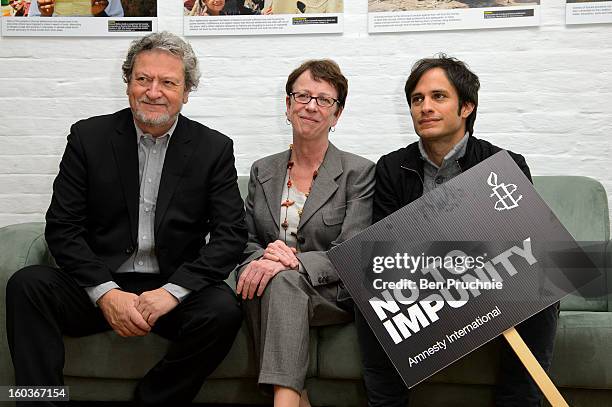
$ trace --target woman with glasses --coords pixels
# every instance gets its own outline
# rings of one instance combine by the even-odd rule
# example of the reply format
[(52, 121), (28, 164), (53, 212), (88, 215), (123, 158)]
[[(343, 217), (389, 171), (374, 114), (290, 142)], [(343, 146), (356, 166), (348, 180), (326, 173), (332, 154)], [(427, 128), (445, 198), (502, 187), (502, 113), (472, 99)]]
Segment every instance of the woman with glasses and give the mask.
[(258, 383), (265, 389), (273, 389), (275, 406), (309, 406), (304, 386), (309, 360), (309, 327), (349, 322), (352, 318), (352, 306), (326, 251), (355, 235), (371, 224), (374, 164), (366, 159), (338, 149), (329, 140), (329, 132), (334, 130), (343, 110), (349, 85), (336, 63), (330, 60), (312, 60), (304, 63), (289, 75), (286, 85), (286, 120), (292, 129), (293, 143), (284, 151), (256, 161), (251, 169), (246, 207), (249, 241), (245, 251), (246, 259), (238, 268), (237, 293), (242, 296), (248, 325), (252, 333), (260, 370)]

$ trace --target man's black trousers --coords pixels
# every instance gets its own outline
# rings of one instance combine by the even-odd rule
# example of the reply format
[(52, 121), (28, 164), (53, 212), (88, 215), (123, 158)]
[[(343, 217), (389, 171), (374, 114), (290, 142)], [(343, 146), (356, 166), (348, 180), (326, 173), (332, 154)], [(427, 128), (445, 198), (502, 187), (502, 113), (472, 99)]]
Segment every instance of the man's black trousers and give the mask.
[[(7, 283), (6, 301), (8, 342), (15, 370), (16, 386), (36, 385), (63, 386), (64, 347), (63, 335), (79, 337), (111, 330), (100, 309), (94, 306), (87, 294), (68, 274), (52, 267), (42, 266), (30, 266), (16, 272)], [(220, 363), (229, 351), (242, 322), (242, 313), (235, 295), (229, 286), (221, 282), (192, 293), (167, 314), (159, 318), (151, 331), (170, 340), (171, 344), (165, 356), (140, 380), (134, 396), (137, 403), (144, 405), (175, 405), (190, 402), (198, 392), (204, 380)], [(164, 283), (158, 275), (130, 273), (115, 275), (115, 280), (123, 290), (137, 294), (161, 287)], [(37, 407), (43, 403), (33, 403)]]

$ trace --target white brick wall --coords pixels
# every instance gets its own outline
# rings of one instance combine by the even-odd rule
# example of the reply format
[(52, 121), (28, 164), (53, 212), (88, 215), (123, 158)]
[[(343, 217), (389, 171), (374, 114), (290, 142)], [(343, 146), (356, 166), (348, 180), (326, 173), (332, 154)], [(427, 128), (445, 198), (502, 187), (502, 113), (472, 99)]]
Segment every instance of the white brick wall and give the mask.
[[(203, 78), (199, 89), (184, 108), (185, 114), (225, 133), (235, 139), (238, 173), (246, 175), (253, 160), (286, 148), (290, 140), (290, 132), (284, 121), (284, 84), (289, 71), (307, 58), (331, 57), (338, 62), (349, 79), (350, 89), (347, 107), (336, 131), (330, 137), (337, 146), (375, 160), (381, 155), (415, 140), (402, 86), (415, 59), (442, 51), (466, 61), (482, 79), (476, 134), (497, 144), (524, 154), (535, 175), (571, 174), (589, 176), (601, 181), (612, 197), (612, 45), (612, 25), (564, 26), (564, 2), (560, 0), (542, 0), (542, 26), (527, 28), (367, 35), (367, 0), (345, 1), (345, 33), (341, 35), (289, 36), (194, 37), (189, 39), (201, 58)], [(119, 66), (131, 39), (85, 38), (3, 38), (0, 42), (0, 226), (19, 222), (41, 220), (49, 202), (52, 183), (70, 124), (81, 118), (111, 112), (128, 105)], [(181, 11), (176, 0), (159, 0), (159, 29), (182, 33)]]

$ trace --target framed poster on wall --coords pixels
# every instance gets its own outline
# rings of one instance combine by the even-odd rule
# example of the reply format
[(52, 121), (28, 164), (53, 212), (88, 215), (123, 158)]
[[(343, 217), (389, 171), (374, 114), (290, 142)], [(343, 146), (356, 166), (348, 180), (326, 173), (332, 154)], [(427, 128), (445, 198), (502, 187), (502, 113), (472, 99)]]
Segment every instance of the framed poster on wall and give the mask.
[(279, 34), (339, 33), (343, 31), (343, 15), (344, 7), (343, 0), (180, 0), (183, 7), (185, 35), (244, 35)]
[(420, 31), (466, 29), (477, 29), (531, 26), (540, 25), (540, 0), (368, 0), (368, 28), (370, 33), (385, 32)]
[(583, 24), (606, 23), (612, 23), (612, 1), (594, 0), (567, 0), (566, 5), (566, 24)]
[(157, 5), (156, 0), (2, 0), (2, 13), (3, 17), (2, 34), (6, 36), (126, 36), (143, 35), (157, 30)]

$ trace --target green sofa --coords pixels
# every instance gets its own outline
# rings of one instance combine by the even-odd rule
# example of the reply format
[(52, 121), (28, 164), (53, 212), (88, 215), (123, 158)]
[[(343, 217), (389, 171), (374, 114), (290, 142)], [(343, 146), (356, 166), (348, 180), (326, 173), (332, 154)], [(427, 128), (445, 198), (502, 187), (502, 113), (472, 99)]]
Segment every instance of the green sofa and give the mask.
[[(575, 294), (563, 299), (552, 371), (553, 378), (571, 406), (612, 406), (612, 297), (604, 295), (595, 298), (585, 297)], [(66, 338), (65, 378), (73, 400), (129, 400), (136, 381), (164, 354), (168, 342), (154, 334), (143, 338), (122, 338), (111, 332), (82, 338)], [(365, 406), (365, 395), (361, 381), (360, 357), (354, 325), (348, 324), (311, 330), (311, 354), (307, 385), (312, 403), (317, 406)], [(601, 279), (593, 284), (606, 287), (612, 271), (612, 245), (609, 241), (610, 224), (606, 192), (598, 182), (584, 177), (544, 176), (535, 178), (535, 186), (577, 241), (606, 242), (608, 247), (593, 254), (594, 260), (604, 273)], [(506, 346), (500, 338), (458, 361), (414, 389), (410, 406), (488, 406), (492, 404), (493, 386), (498, 376), (498, 351), (500, 346)], [(195, 401), (208, 403), (241, 404), (269, 404), (271, 400), (261, 395), (256, 388), (256, 368), (248, 332), (243, 326), (228, 356), (204, 385)], [(44, 223), (26, 223), (0, 228), (0, 284), (4, 287), (10, 275), (25, 265), (36, 264), (52, 264), (53, 260), (47, 249), (43, 233)], [(0, 385), (13, 384), (12, 366), (4, 332), (0, 337)], [(0, 330), (5, 330), (5, 306), (0, 314)], [(239, 182), (243, 195), (246, 189), (246, 178), (241, 176)], [(3, 305), (5, 291), (1, 291)]]

